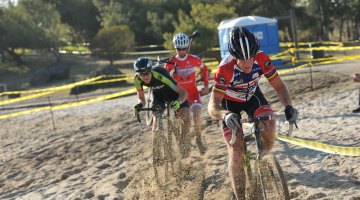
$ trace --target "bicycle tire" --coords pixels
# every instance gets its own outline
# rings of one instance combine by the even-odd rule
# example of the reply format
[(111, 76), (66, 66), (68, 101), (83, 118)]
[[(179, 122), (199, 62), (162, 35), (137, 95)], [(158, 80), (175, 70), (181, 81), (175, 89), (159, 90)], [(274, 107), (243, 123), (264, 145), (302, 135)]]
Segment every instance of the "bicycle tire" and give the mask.
[(182, 165), (181, 160), (181, 148), (179, 139), (180, 129), (179, 125), (175, 121), (169, 120), (168, 123), (168, 139), (167, 150), (169, 153), (169, 159), (171, 166), (171, 167), (173, 174), (177, 180), (182, 178), (181, 177), (181, 169)]
[(256, 166), (258, 170), (257, 176), (258, 180), (257, 184), (261, 188), (258, 194), (262, 194), (260, 199), (273, 200), (286, 200), (290, 199), (290, 197), (286, 179), (285, 178), (281, 167), (276, 159), (274, 155), (265, 155)]
[[(250, 199), (252, 200), (257, 199), (258, 189), (256, 177), (255, 173), (253, 173), (252, 168), (252, 164), (250, 156), (250, 152), (246, 151), (245, 152), (244, 157), (244, 161), (245, 179), (245, 199)], [(246, 150), (246, 145), (245, 148)]]
[(167, 149), (167, 139), (164, 134), (164, 130), (157, 130), (154, 132), (153, 145), (153, 165), (155, 177), (157, 183), (160, 187), (165, 185), (167, 181), (168, 183), (169, 177), (169, 161)]
[[(153, 98), (152, 94), (152, 90), (153, 89), (149, 88), (146, 94), (146, 103), (145, 108), (151, 108), (152, 106), (151, 101), (152, 103)], [(145, 119), (145, 123), (149, 126), (151, 126), (153, 121), (153, 118), (152, 111), (148, 110), (147, 112), (146, 110)]]

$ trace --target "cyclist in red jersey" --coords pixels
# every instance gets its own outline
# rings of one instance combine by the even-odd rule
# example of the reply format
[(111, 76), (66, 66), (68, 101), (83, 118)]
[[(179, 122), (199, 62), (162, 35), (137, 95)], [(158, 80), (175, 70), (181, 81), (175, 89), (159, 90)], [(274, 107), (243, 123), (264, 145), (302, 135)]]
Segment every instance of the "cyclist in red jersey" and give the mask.
[(179, 33), (174, 36), (173, 40), (174, 46), (176, 50), (177, 55), (171, 58), (168, 62), (176, 63), (176, 65), (170, 64), (164, 64), (165, 69), (169, 71), (172, 75), (175, 80), (188, 92), (188, 97), (187, 99), (190, 105), (190, 110), (193, 112), (194, 130), (196, 137), (196, 143), (198, 147), (201, 154), (204, 154), (206, 150), (202, 142), (201, 137), (202, 128), (201, 117), (201, 108), (202, 106), (198, 89), (197, 90), (196, 75), (196, 66), (200, 69), (203, 82), (204, 82), (204, 86), (200, 92), (203, 94), (207, 94), (209, 91), (208, 85), (209, 83), (209, 74), (208, 69), (201, 60), (198, 56), (192, 55), (187, 53), (189, 46), (190, 40), (188, 36), (183, 33)]
[[(298, 116), (298, 111), (292, 107), (291, 97), (287, 88), (278, 75), (276, 70), (270, 59), (264, 52), (260, 51), (260, 45), (254, 34), (245, 28), (239, 27), (231, 32), (228, 48), (230, 54), (222, 60), (214, 76), (215, 84), (208, 105), (208, 111), (211, 116), (223, 122), (223, 134), (227, 143), (229, 156), (229, 163), (228, 167), (233, 189), (237, 199), (244, 199), (245, 184), (243, 164), (244, 144), (242, 126), (239, 121), (241, 120), (240, 112), (245, 111), (249, 117), (253, 117), (272, 114), (272, 109), (262, 93), (258, 85), (259, 80), (262, 75), (266, 77), (271, 86), (275, 89), (281, 102), (285, 107), (285, 114), (288, 121), (295, 122)], [(266, 153), (269, 152), (274, 142), (276, 125), (274, 120), (265, 121), (265, 125), (259, 123), (260, 129), (263, 129), (262, 138)], [(231, 134), (233, 130), (238, 132), (234, 144), (230, 145)]]

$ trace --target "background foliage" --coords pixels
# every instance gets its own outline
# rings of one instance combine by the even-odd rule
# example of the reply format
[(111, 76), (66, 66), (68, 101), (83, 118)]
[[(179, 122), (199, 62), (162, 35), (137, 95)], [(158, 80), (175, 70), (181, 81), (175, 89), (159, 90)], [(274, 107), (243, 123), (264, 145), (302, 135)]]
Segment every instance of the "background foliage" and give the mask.
[[(242, 0), (130, 0), (19, 0), (16, 6), (9, 1), (2, 0), (0, 10), (0, 52), (4, 63), (8, 57), (19, 64), (23, 63), (22, 54), (14, 49), (30, 49), (36, 51), (51, 51), (58, 59), (57, 50), (62, 46), (67, 45), (92, 44), (91, 48), (98, 54), (110, 61), (120, 57), (121, 53), (133, 50), (135, 46), (152, 45), (163, 45), (168, 49), (173, 49), (172, 40), (173, 35), (179, 32), (184, 32), (189, 35), (196, 29), (202, 32), (201, 39), (196, 41), (192, 47), (194, 52), (199, 52), (218, 45), (217, 27), (222, 20), (243, 16), (255, 15), (279, 19), (280, 41), (291, 41), (292, 35), (289, 17), (291, 9), (294, 10), (299, 41), (346, 41), (359, 39), (360, 5), (360, 0), (258, 0), (252, 1)], [(109, 45), (104, 45), (99, 42), (105, 33), (107, 31), (107, 38), (115, 37), (116, 42)], [(115, 30), (119, 31), (120, 35), (116, 35)], [(105, 56), (104, 51), (110, 54)]]

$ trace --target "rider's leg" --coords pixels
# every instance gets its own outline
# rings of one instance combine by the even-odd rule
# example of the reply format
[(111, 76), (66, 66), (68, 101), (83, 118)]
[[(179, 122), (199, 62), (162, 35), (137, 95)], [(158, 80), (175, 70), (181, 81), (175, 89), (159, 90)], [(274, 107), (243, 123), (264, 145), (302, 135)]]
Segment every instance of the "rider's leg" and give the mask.
[(191, 110), (193, 114), (194, 128), (195, 136), (201, 138), (202, 127), (201, 118), (201, 106), (200, 104), (196, 104), (191, 107)]
[(244, 149), (244, 145), (243, 134), (242, 129), (238, 129), (238, 133), (234, 144), (232, 145), (229, 144), (231, 137), (232, 130), (227, 127), (223, 129), (225, 140), (226, 138), (227, 144), (229, 157), (229, 161), (228, 168), (230, 178), (232, 185), (232, 187), (237, 199), (244, 199), (245, 197), (245, 182), (244, 161), (244, 155), (243, 157)]
[(205, 145), (204, 147), (201, 137), (202, 131), (201, 108), (201, 104), (197, 103), (194, 103), (191, 107), (191, 111), (193, 112), (194, 130), (196, 138), (196, 144), (201, 154), (204, 154), (206, 151)]
[[(264, 146), (264, 150), (266, 150), (262, 153), (266, 154), (269, 153), (273, 145), (275, 140), (276, 130), (276, 121), (274, 120), (267, 120), (269, 121), (265, 121), (265, 124), (261, 122), (260, 122), (258, 126), (262, 133), (261, 132), (262, 137), (262, 141)], [(270, 106), (263, 106), (259, 108), (258, 108), (255, 113), (254, 115), (255, 117), (260, 116), (264, 116), (273, 114), (273, 113)]]

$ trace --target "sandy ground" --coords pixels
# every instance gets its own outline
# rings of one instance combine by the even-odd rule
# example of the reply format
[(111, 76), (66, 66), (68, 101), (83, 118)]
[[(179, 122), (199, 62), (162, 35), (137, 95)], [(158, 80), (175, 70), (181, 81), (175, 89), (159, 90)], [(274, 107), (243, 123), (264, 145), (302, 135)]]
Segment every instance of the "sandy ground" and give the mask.
[[(232, 193), (227, 170), (227, 150), (218, 123), (210, 118), (205, 110), (209, 96), (204, 96), (203, 121), (204, 127), (203, 140), (207, 147), (206, 155), (200, 155), (192, 140), (192, 151), (190, 157), (184, 160), (181, 172), (184, 178), (180, 181), (170, 181), (167, 186), (159, 189), (154, 179), (151, 157), (151, 129), (144, 124), (137, 123), (131, 112), (131, 107), (136, 101), (134, 95), (69, 109), (54, 111), (54, 125), (49, 111), (27, 115), (0, 121), (0, 156), (0, 199), (26, 199), (30, 200), (45, 199), (112, 199), (232, 199)], [(293, 103), (300, 112), (299, 129), (294, 132), (293, 136), (335, 145), (360, 146), (360, 114), (352, 114), (350, 111), (358, 107), (359, 88), (351, 80), (348, 75), (315, 70), (313, 77), (314, 85), (311, 90), (309, 75), (303, 72), (282, 76), (293, 96)], [(287, 179), (292, 199), (360, 199), (360, 157), (352, 157), (333, 155), (288, 144), (277, 140), (272, 152), (278, 159)], [(283, 108), (279, 103), (275, 94), (264, 79), (260, 85), (275, 110), (283, 113)], [(282, 127), (287, 126), (281, 123)]]

